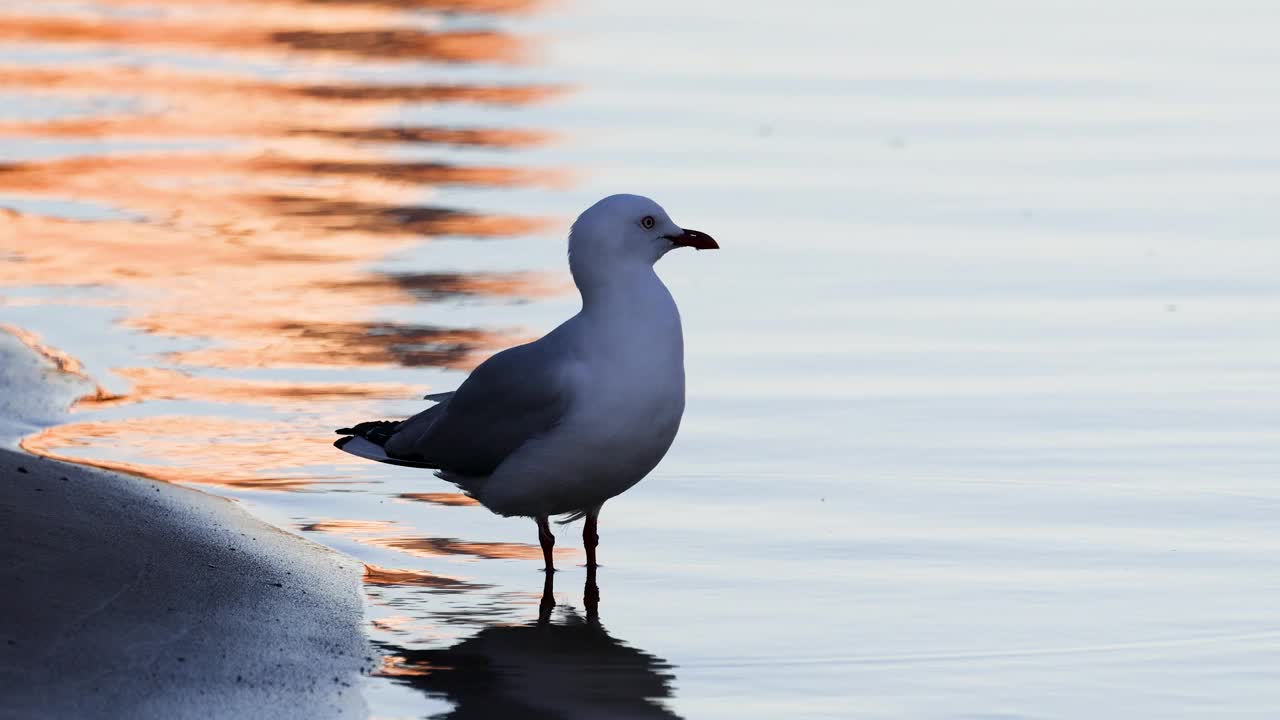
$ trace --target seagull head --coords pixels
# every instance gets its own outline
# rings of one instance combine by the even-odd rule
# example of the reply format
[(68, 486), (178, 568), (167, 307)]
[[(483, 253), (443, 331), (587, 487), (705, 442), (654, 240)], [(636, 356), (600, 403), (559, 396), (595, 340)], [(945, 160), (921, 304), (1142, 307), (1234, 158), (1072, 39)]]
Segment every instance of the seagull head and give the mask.
[(576, 279), (583, 279), (596, 273), (610, 272), (616, 267), (630, 265), (651, 266), (669, 251), (681, 247), (691, 247), (697, 249), (719, 249), (716, 241), (705, 233), (682, 228), (673, 222), (662, 207), (647, 197), (618, 193), (602, 199), (583, 212), (572, 226), (569, 239), (570, 266)]

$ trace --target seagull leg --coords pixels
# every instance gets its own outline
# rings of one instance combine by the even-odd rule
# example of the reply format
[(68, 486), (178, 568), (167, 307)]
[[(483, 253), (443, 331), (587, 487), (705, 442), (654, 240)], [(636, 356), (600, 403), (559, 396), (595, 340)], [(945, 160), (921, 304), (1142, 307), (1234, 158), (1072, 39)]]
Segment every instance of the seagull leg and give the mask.
[(551, 530), (547, 516), (538, 516), (536, 519), (539, 531), (539, 539), (543, 553), (546, 573), (555, 573), (552, 556), (552, 552), (555, 542), (555, 537)]
[(545, 575), (543, 592), (540, 603), (538, 625), (545, 625), (549, 623), (551, 618), (552, 612), (555, 606), (554, 589), (554, 572), (547, 572)]
[(588, 566), (586, 580), (584, 588), (584, 604), (587, 615), (587, 620), (592, 623), (598, 623), (600, 594), (596, 578), (596, 570), (595, 566)]
[(583, 543), (587, 558), (587, 568), (592, 571), (597, 567), (596, 556), (596, 549), (598, 544), (599, 538), (597, 530), (598, 526), (598, 508), (587, 514), (584, 524), (583, 537)]

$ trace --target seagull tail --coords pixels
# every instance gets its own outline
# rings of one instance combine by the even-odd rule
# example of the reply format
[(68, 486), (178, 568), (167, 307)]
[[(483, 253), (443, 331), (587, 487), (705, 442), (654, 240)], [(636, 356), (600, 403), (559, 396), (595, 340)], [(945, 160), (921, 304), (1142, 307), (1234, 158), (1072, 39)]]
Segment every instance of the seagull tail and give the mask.
[(560, 525), (566, 525), (576, 521), (585, 517), (589, 514), (589, 510), (580, 510), (569, 513), (555, 522)]

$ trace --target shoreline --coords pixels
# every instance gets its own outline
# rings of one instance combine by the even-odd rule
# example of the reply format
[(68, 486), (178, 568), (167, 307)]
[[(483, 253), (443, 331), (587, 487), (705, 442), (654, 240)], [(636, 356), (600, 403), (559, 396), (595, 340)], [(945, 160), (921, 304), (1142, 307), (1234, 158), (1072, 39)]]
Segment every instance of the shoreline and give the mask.
[(361, 675), (374, 665), (363, 627), (360, 562), (253, 518), (231, 501), (179, 486), (38, 457), (15, 448), (18, 438), (59, 420), (73, 398), (91, 391), (82, 378), (67, 372), (8, 333), (0, 332), (0, 565), (0, 701), (0, 717), (192, 717), (366, 717), (367, 710), (360, 691)]

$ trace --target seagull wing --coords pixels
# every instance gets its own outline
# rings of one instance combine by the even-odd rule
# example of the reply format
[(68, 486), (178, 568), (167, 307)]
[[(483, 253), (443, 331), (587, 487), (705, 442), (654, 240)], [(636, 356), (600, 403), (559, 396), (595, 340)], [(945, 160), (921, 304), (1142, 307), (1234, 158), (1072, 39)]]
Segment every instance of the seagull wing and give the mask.
[(545, 338), (537, 342), (515, 347), (496, 354), (480, 365), (456, 391), (434, 406), (402, 422), (387, 439), (384, 447), (391, 458), (411, 461), (466, 476), (485, 476), (490, 474), (512, 453), (531, 439), (558, 425), (568, 408), (567, 358), (556, 354)]

